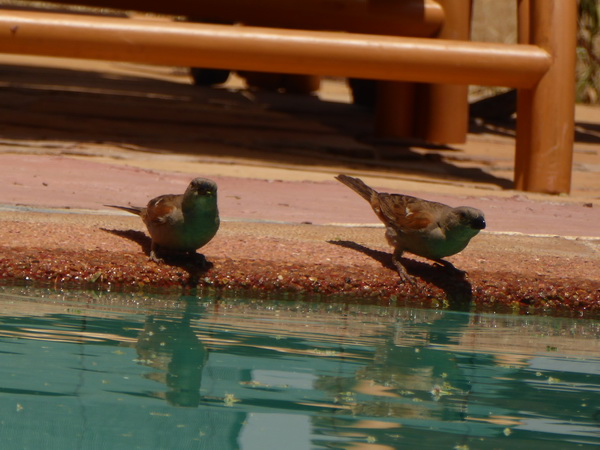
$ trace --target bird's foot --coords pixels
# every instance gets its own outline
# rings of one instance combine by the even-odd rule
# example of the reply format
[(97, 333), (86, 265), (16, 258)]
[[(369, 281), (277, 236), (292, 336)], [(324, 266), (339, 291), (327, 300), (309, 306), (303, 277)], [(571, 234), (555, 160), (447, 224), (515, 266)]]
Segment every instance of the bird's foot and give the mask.
[(158, 251), (160, 247), (153, 240), (151, 243), (150, 253), (149, 256), (149, 260), (154, 262), (159, 265), (163, 264), (165, 262), (164, 259), (160, 258), (158, 255)]
[(408, 273), (398, 271), (398, 273), (402, 282), (402, 283), (407, 284), (414, 286), (417, 284), (414, 277), (407, 274)]
[(159, 265), (163, 264), (165, 260), (157, 256), (157, 254), (155, 250), (151, 250), (149, 257), (149, 260), (154, 262)]

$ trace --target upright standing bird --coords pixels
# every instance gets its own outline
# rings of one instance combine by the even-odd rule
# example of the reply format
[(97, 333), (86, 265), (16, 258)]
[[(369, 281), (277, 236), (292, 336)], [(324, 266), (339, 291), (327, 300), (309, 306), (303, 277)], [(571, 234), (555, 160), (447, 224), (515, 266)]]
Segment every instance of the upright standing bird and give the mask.
[(433, 260), (447, 267), (453, 268), (452, 264), (441, 259), (447, 256), (453, 255), (463, 250), (472, 238), (485, 228), (486, 224), (483, 212), (475, 208), (463, 206), (454, 208), (444, 204), (425, 200), (410, 196), (398, 194), (380, 193), (369, 187), (360, 179), (341, 174), (335, 178), (352, 189), (368, 201), (376, 214), (386, 227), (386, 237), (389, 244), (394, 247), (393, 262), (401, 278), (406, 281), (411, 281), (400, 259), (405, 251)]
[(107, 205), (106, 206), (117, 208), (140, 216), (146, 225), (152, 241), (150, 259), (158, 263), (162, 261), (157, 255), (161, 250), (188, 253), (194, 253), (199, 248), (207, 244), (216, 234), (220, 224), (217, 203), (217, 186), (214, 181), (204, 178), (195, 178), (189, 185), (184, 194), (168, 194), (159, 196), (149, 201), (146, 207)]

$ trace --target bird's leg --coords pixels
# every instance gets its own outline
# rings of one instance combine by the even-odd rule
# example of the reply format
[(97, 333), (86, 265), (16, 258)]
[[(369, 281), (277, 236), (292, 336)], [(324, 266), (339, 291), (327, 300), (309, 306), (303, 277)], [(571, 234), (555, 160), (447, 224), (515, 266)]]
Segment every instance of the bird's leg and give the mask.
[(393, 254), (392, 259), (394, 265), (402, 281), (406, 283), (407, 282), (414, 285), (415, 283), (413, 278), (407, 273), (406, 269), (402, 263), (401, 259), (403, 252), (403, 250), (396, 249)]
[(158, 264), (162, 264), (164, 261), (163, 259), (157, 256), (158, 249), (158, 245), (153, 241), (151, 243), (151, 249), (149, 257), (150, 260)]

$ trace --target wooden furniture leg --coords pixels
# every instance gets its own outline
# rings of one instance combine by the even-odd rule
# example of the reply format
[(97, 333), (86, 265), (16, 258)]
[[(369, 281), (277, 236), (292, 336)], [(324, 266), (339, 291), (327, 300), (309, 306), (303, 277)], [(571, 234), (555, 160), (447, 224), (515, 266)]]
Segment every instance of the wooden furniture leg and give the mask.
[(541, 47), (552, 56), (552, 65), (533, 88), (518, 90), (517, 119), (517, 136), (515, 166), (515, 187), (519, 190), (557, 194), (570, 192), (574, 133), (575, 78), (576, 48), (577, 2), (558, 0), (519, 0), (519, 21), (524, 22), (519, 28), (521, 32), (520, 41)]

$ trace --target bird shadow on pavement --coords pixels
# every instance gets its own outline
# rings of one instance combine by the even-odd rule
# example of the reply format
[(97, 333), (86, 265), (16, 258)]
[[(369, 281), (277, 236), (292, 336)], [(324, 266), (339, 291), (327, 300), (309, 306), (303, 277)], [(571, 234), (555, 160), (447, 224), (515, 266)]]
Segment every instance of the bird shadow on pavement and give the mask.
[[(161, 253), (160, 255), (165, 265), (177, 267), (183, 269), (188, 273), (189, 277), (187, 284), (191, 287), (195, 287), (199, 283), (200, 277), (213, 267), (213, 264), (206, 260), (202, 254), (195, 253), (194, 256), (174, 253), (172, 254), (165, 254)], [(114, 229), (100, 228), (103, 231), (110, 233), (119, 237), (127, 239), (139, 245), (146, 256), (150, 257), (151, 247), (151, 239), (143, 232), (135, 230), (118, 230)]]
[[(406, 258), (402, 258), (406, 270), (410, 276), (419, 278), (425, 282), (433, 284), (444, 291), (451, 309), (462, 311), (468, 309), (472, 300), (472, 287), (470, 282), (465, 278), (464, 273), (457, 269), (450, 269), (440, 265), (430, 264)], [(385, 268), (397, 272), (393, 262), (391, 253), (381, 251), (369, 248), (352, 241), (340, 240), (329, 240), (328, 243), (357, 251), (362, 253), (377, 261)]]

